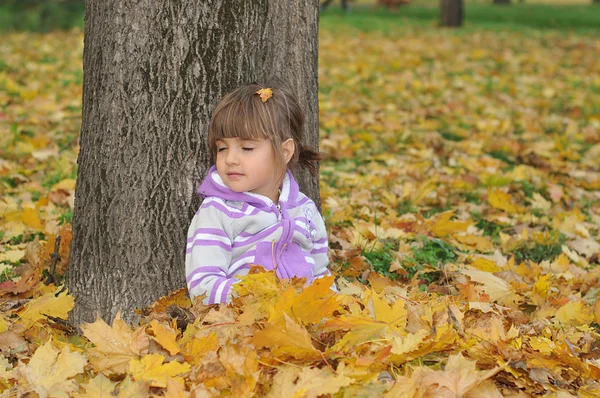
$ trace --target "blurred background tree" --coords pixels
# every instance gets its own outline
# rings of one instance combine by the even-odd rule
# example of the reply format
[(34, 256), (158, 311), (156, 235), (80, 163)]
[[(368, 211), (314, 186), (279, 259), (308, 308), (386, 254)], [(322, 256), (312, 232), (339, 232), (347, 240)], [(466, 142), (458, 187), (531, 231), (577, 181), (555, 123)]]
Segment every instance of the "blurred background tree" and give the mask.
[(22, 30), (39, 31), (44, 32), (55, 29), (69, 29), (73, 27), (83, 27), (83, 21), (82, 17), (85, 6), (85, 0), (4, 0), (0, 6), (0, 24), (4, 30)]

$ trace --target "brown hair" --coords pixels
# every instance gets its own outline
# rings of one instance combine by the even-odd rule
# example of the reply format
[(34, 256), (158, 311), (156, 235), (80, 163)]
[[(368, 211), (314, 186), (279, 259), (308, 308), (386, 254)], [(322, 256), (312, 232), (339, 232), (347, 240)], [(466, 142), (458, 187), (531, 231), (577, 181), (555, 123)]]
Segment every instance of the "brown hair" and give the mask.
[[(216, 159), (216, 141), (226, 138), (255, 139), (270, 139), (278, 164), (284, 166), (283, 154), (281, 148), (281, 144), (290, 138), (294, 139), (295, 151), (287, 166), (293, 171), (298, 165), (309, 170), (313, 175), (318, 175), (318, 169), (317, 162), (322, 158), (318, 152), (301, 144), (304, 116), (299, 104), (293, 93), (283, 86), (251, 83), (242, 86), (223, 97), (215, 109), (211, 118), (209, 129), (209, 145), (213, 158)], [(269, 87), (272, 91), (272, 97), (263, 102), (257, 91)], [(282, 167), (283, 174), (286, 168)]]

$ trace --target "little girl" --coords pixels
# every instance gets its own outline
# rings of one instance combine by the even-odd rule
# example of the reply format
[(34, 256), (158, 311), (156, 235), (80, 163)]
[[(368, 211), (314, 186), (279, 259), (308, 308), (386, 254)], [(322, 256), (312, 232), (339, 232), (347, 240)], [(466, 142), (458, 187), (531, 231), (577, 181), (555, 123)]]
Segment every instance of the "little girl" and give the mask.
[(298, 164), (317, 174), (318, 152), (302, 146), (300, 141), (303, 124), (303, 114), (294, 95), (282, 87), (267, 87), (257, 84), (249, 84), (240, 87), (223, 98), (213, 113), (209, 129), (209, 144), (215, 163), (197, 191), (204, 199), (188, 230), (186, 257), (186, 279), (191, 298), (206, 293), (204, 302), (209, 304), (230, 302), (231, 286), (239, 280), (236, 276), (246, 275), (251, 264), (258, 264), (268, 270), (274, 270), (280, 278), (305, 277), (309, 281), (328, 274), (328, 241), (324, 222), (313, 201), (299, 191), (298, 185), (291, 172)]

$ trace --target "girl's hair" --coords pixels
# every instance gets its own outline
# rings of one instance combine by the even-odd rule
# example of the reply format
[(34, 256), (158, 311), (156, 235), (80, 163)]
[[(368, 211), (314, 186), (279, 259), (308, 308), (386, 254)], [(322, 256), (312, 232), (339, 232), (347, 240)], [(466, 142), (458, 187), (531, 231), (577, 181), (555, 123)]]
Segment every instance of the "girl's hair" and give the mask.
[[(209, 145), (213, 158), (216, 159), (216, 141), (226, 138), (255, 139), (270, 139), (278, 163), (285, 173), (284, 161), (281, 144), (289, 138), (294, 139), (295, 151), (287, 166), (293, 171), (298, 166), (308, 169), (313, 175), (318, 175), (318, 169), (317, 162), (321, 159), (321, 155), (316, 151), (301, 144), (304, 116), (299, 104), (293, 93), (286, 88), (278, 85), (267, 85), (255, 83), (251, 83), (241, 86), (227, 95), (220, 101), (212, 115), (209, 128)], [(263, 102), (257, 91), (270, 87), (272, 91), (272, 96)]]

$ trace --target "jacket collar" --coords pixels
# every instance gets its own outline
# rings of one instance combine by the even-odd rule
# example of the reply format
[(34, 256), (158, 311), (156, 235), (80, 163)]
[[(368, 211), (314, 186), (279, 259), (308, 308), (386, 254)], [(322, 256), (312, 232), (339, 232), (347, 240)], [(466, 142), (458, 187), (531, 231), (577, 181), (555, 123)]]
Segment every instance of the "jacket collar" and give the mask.
[[(203, 181), (198, 190), (198, 194), (204, 198), (211, 197), (218, 197), (222, 199), (231, 201), (244, 202), (259, 208), (271, 208), (274, 204), (270, 198), (262, 195), (249, 192), (235, 192), (228, 188), (218, 174), (215, 166), (212, 166), (209, 171), (206, 177)], [(279, 201), (284, 203), (289, 207), (294, 207), (297, 203), (299, 192), (299, 188), (297, 183), (291, 172), (287, 170), (281, 187), (281, 191)]]

